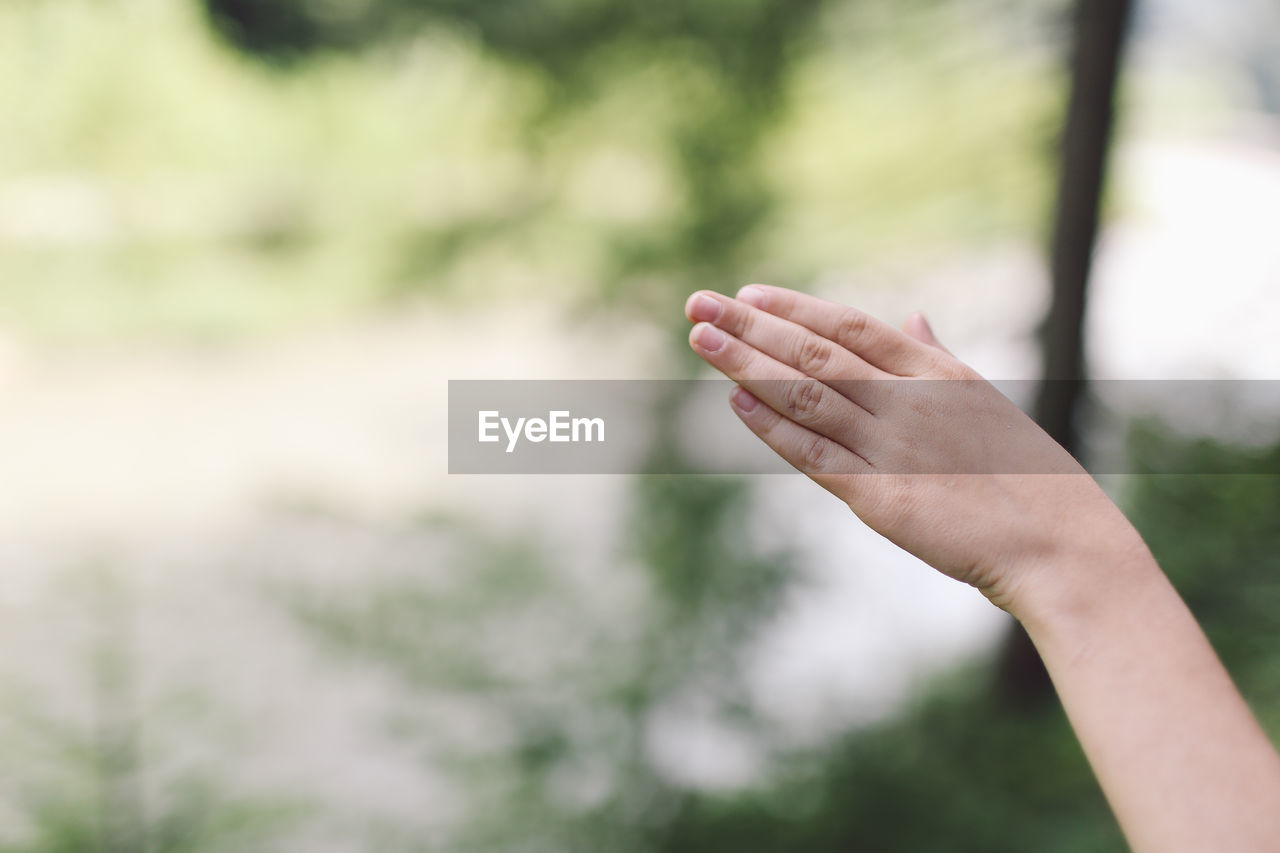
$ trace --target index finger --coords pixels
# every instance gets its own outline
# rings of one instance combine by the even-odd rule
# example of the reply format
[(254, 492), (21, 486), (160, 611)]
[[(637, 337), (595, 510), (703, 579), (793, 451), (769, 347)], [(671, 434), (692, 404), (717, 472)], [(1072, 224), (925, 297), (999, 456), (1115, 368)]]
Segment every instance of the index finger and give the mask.
[(860, 310), (785, 288), (754, 284), (741, 288), (736, 298), (768, 313), (805, 327), (823, 337), (840, 345), (869, 363), (891, 374), (902, 376), (917, 376), (936, 362), (936, 352), (898, 329)]

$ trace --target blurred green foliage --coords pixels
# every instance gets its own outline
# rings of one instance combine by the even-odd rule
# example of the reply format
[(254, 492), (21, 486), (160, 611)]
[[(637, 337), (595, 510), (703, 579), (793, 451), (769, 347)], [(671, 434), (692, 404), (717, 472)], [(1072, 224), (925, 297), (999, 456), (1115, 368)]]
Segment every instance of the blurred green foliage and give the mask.
[(51, 685), (6, 682), (0, 695), (0, 748), (12, 787), (2, 801), (9, 820), (0, 820), (0, 853), (140, 853), (204, 853), (286, 849), (279, 846), (313, 811), (298, 792), (246, 794), (224, 778), (225, 772), (190, 762), (191, 743), (216, 738), (220, 749), (234, 746), (212, 722), (218, 702), (208, 695), (147, 694), (140, 685), (145, 675), (137, 671), (138, 631), (134, 589), (116, 570), (101, 566), (68, 574), (55, 587), (58, 605), (73, 626), (51, 625), (42, 639), (55, 646), (70, 637), (77, 663), (68, 674), (71, 691), (79, 700), (73, 713)]
[[(598, 308), (617, 304), (682, 329), (676, 306), (692, 286), (732, 287), (748, 277), (789, 283), (895, 256), (919, 260), (985, 240), (1030, 239), (1040, 234), (1052, 135), (1062, 100), (1053, 29), (1030, 45), (1017, 25), (1059, 12), (1064, 4), (988, 4), (980, 21), (960, 2), (724, 0), (702, 4), (592, 0), (192, 0), (26, 0), (0, 5), (0, 307), (8, 333), (79, 343), (169, 337), (186, 340), (278, 331), (414, 302), (534, 298)], [(366, 849), (690, 851), (747, 850), (1113, 850), (1122, 844), (1066, 723), (1056, 709), (1017, 714), (992, 702), (985, 662), (971, 661), (895, 716), (808, 751), (781, 748), (753, 712), (742, 683), (744, 649), (776, 606), (792, 560), (752, 537), (750, 491), (731, 479), (640, 478), (608, 573), (625, 600), (600, 603), (598, 585), (567, 575), (563, 544), (454, 519), (444, 534), (450, 587), (409, 576), (347, 590), (275, 589), (304, 630), (357, 666), (386, 673), (410, 695), (385, 732), (466, 793), (468, 818), (439, 838), (371, 828)], [(1136, 431), (1133, 450), (1151, 473), (1134, 479), (1128, 507), (1273, 733), (1280, 731), (1277, 576), (1280, 494), (1274, 478), (1250, 476), (1252, 452)], [(768, 777), (737, 791), (702, 793), (655, 768), (647, 740), (655, 717), (693, 691), (722, 726), (763, 745)], [(125, 784), (138, 768), (102, 758), (116, 749), (73, 732), (62, 767), (72, 781), (34, 789), (23, 807), (34, 829), (18, 850), (106, 849), (102, 790)], [(185, 850), (264, 846), (285, 810), (238, 801), (202, 780), (176, 787), (172, 808), (135, 823), (121, 849)], [(1157, 475), (1207, 458), (1232, 477)]]
[[(438, 771), (445, 770), (467, 794), (468, 820), (453, 829), (446, 850), (649, 850), (648, 823), (676, 808), (686, 794), (662, 776), (651, 761), (649, 737), (654, 715), (674, 699), (696, 693), (712, 703), (716, 717), (733, 726), (754, 728), (742, 674), (753, 633), (774, 607), (785, 556), (765, 549), (747, 528), (749, 493), (735, 480), (655, 477), (642, 480), (635, 531), (618, 544), (619, 558), (580, 577), (572, 570), (573, 554), (527, 530), (499, 537), (484, 523), (456, 518), (441, 526), (448, 582), (401, 575), (336, 594), (332, 588), (278, 587), (271, 592), (328, 649), (362, 667), (383, 669), (408, 689), (411, 700), (403, 715), (387, 722), (388, 732)], [(459, 712), (467, 719), (463, 731), (484, 730), (481, 738), (455, 734)]]
[[(314, 8), (316, 32), (357, 14), (359, 36), (284, 39), (289, 63), (251, 61), (211, 33), (199, 5), (161, 0), (41, 0), (0, 6), (0, 310), (10, 333), (65, 342), (222, 338), (324, 323), (418, 300), (534, 299), (597, 308), (615, 300), (676, 325), (671, 308), (695, 284), (730, 288), (748, 278), (793, 282), (887, 258), (925, 259), (978, 241), (1038, 238), (1051, 162), (1049, 146), (1061, 98), (1052, 27), (1039, 44), (1023, 36), (1028, 14), (1044, 19), (1054, 8), (970, 21), (962, 5), (861, 2), (712, 4), (510, 3), (400, 4), (412, 27), (386, 3), (246, 3), (236, 8), (293, 19)], [(302, 54), (302, 48), (337, 42), (350, 47)]]
[[(456, 566), (470, 592), (423, 597), (412, 577), (349, 602), (290, 591), (292, 609), (355, 664), (399, 673), (411, 683), (425, 713), (395, 730), (412, 744), (438, 743), (445, 732), (429, 723), (429, 710), (445, 690), (461, 688), (475, 707), (506, 721), (491, 730), (515, 734), (454, 755), (455, 769), (477, 795), (477, 820), (462, 829), (452, 850), (821, 851), (1110, 851), (1126, 847), (1061, 709), (1055, 704), (1027, 710), (999, 701), (990, 660), (970, 659), (888, 717), (809, 748), (778, 744), (736, 682), (746, 638), (762, 618), (786, 555), (764, 553), (745, 529), (728, 529), (715, 517), (748, 518), (739, 493), (731, 510), (718, 509), (714, 485), (656, 476), (640, 483), (652, 521), (620, 546), (645, 560), (641, 567), (621, 558), (609, 571), (632, 580), (625, 613), (598, 607), (586, 586), (568, 590), (556, 565), (559, 548), (530, 534), (503, 542), (475, 525), (457, 543)], [(1280, 478), (1249, 473), (1280, 460), (1280, 444), (1255, 450), (1176, 434), (1139, 422), (1128, 437), (1136, 473), (1126, 479), (1122, 503), (1199, 619), (1269, 732), (1280, 735), (1280, 492)], [(696, 685), (713, 685), (719, 723), (752, 738), (770, 758), (766, 772), (744, 787), (705, 792), (662, 774), (644, 748), (646, 733), (665, 701)], [(595, 780), (594, 797), (565, 796), (580, 773)], [(568, 646), (572, 667), (539, 669)], [(530, 645), (544, 650), (532, 660), (511, 651)], [(1169, 474), (1197, 470), (1237, 473)], [(431, 762), (450, 760), (433, 751)]]

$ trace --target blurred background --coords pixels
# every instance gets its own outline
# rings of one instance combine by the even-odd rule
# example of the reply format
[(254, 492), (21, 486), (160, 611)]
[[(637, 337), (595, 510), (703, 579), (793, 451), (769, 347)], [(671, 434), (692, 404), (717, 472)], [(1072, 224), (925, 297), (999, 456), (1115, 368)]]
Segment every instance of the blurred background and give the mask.
[[(1100, 406), (1085, 379), (1280, 379), (1280, 6), (1265, 1), (921, 0), (8, 0), (0, 6), (0, 851), (659, 851), (1120, 850), (1124, 845), (1033, 653), (1003, 613), (869, 533), (832, 497), (798, 477), (448, 476), (445, 439), (447, 379), (677, 378), (704, 375), (685, 343), (684, 296), (764, 280), (859, 305), (897, 323), (922, 308), (951, 350), (993, 379), (1054, 378), (1029, 405), (1053, 433), (1086, 457), (1094, 446), (1123, 447), (1134, 474), (1105, 478), (1195, 610), (1270, 733), (1280, 736), (1280, 487), (1276, 428), (1251, 436), (1189, 435)], [(680, 456), (679, 399), (663, 401), (655, 460)]]

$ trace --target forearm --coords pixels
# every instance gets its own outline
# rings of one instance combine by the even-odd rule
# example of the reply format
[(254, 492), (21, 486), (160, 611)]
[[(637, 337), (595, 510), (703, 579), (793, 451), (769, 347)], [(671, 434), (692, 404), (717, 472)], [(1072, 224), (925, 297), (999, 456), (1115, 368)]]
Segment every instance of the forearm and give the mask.
[(1062, 558), (1054, 568), (1061, 583), (1044, 583), (1018, 613), (1043, 658), (1076, 733), (1129, 842), (1136, 851), (1273, 851), (1280, 842), (1280, 759), (1182, 600), (1135, 534), (1108, 554), (1103, 548), (1092, 555)]

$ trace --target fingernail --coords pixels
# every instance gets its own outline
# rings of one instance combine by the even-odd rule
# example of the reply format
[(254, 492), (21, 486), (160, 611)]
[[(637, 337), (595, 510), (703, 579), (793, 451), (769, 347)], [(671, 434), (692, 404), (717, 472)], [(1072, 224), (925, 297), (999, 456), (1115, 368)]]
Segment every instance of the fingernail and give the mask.
[(687, 315), (694, 321), (714, 322), (721, 315), (723, 307), (719, 301), (706, 293), (696, 293), (690, 299), (686, 307)]
[(705, 351), (714, 353), (724, 346), (727, 337), (720, 330), (706, 323), (700, 323), (692, 329), (691, 338), (694, 344)]
[(763, 308), (765, 303), (766, 296), (763, 289), (754, 285), (749, 285), (741, 288), (737, 295), (737, 299), (758, 308)]
[(730, 398), (731, 403), (735, 408), (744, 413), (749, 413), (755, 409), (759, 404), (759, 400), (752, 394), (741, 386), (737, 386), (733, 391)]

